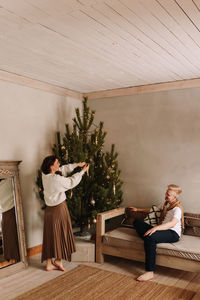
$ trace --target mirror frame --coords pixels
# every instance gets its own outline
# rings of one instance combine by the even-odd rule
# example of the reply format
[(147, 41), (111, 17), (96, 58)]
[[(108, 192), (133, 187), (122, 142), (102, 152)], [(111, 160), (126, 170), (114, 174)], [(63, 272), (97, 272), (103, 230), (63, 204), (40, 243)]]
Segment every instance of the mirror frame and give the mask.
[(26, 242), (25, 238), (24, 225), (23, 211), (22, 204), (21, 190), (19, 176), (19, 171), (18, 167), (21, 162), (22, 161), (0, 161), (0, 178), (13, 178), (14, 187), (15, 201), (15, 209), (17, 221), (18, 238), (19, 242), (20, 262), (15, 263), (4, 267), (0, 269), (0, 278), (10, 275), (17, 272), (18, 270), (26, 268), (28, 266), (27, 255)]

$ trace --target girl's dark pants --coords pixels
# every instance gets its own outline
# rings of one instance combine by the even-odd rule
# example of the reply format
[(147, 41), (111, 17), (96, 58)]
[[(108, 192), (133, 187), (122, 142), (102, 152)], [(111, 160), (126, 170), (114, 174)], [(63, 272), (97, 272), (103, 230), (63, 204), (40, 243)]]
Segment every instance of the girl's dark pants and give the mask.
[(179, 239), (179, 235), (173, 230), (167, 229), (169, 230), (158, 230), (151, 235), (149, 237), (149, 235), (144, 237), (144, 233), (148, 231), (148, 230), (152, 228), (152, 226), (139, 219), (134, 219), (136, 220), (132, 223), (137, 232), (140, 237), (144, 240), (145, 260), (145, 270), (148, 271), (153, 271), (155, 270), (156, 258), (156, 248), (158, 243), (173, 243), (178, 241)]

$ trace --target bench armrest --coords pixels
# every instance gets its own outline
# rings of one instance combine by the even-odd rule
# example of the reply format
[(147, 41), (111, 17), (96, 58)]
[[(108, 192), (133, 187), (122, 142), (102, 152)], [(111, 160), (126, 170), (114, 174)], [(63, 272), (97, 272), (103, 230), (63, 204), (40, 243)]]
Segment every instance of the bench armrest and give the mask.
[(104, 212), (97, 215), (97, 227), (96, 234), (97, 236), (101, 236), (105, 234), (105, 221), (124, 214), (125, 213), (125, 209), (126, 208), (123, 207), (119, 208)]
[(124, 214), (125, 212), (125, 208), (119, 208), (115, 209), (101, 213), (100, 212), (97, 216), (96, 235), (96, 262), (99, 263), (103, 263), (104, 259), (104, 256), (102, 252), (102, 238), (105, 233), (105, 221)]

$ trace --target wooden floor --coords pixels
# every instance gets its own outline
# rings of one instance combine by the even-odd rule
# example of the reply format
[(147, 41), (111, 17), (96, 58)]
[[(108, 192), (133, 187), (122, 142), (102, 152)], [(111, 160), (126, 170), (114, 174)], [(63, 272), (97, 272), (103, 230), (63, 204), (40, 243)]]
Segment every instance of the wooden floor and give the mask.
[[(25, 270), (21, 271), (16, 274), (9, 276), (0, 280), (0, 300), (9, 300), (15, 297), (20, 294), (62, 274), (62, 272), (55, 270), (56, 271), (46, 272), (45, 269), (45, 265), (40, 263), (40, 255), (29, 258), (29, 267)], [(200, 273), (196, 273), (181, 271), (176, 270), (162, 267), (158, 267), (156, 272), (155, 281), (162, 284), (175, 286), (198, 292), (199, 294), (194, 300), (200, 300)], [(83, 263), (91, 266), (95, 266), (103, 269), (121, 273), (129, 275), (135, 278), (144, 271), (144, 264), (142, 263), (127, 260), (114, 257), (106, 257), (105, 263), (101, 265), (94, 263)], [(82, 262), (65, 262), (64, 264), (68, 271), (74, 268)]]

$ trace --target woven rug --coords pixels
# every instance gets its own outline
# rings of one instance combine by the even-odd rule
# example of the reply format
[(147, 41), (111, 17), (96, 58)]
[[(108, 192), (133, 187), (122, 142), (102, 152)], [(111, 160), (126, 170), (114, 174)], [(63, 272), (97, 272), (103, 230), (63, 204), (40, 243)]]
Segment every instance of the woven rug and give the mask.
[(191, 300), (195, 294), (195, 292), (171, 286), (167, 286), (150, 281), (146, 282), (137, 282), (133, 277), (100, 269), (95, 267), (91, 267), (84, 265), (80, 265), (74, 269), (31, 290), (15, 298), (14, 300), (65, 300), (63, 299), (72, 300), (111, 300), (109, 299), (119, 300)]

